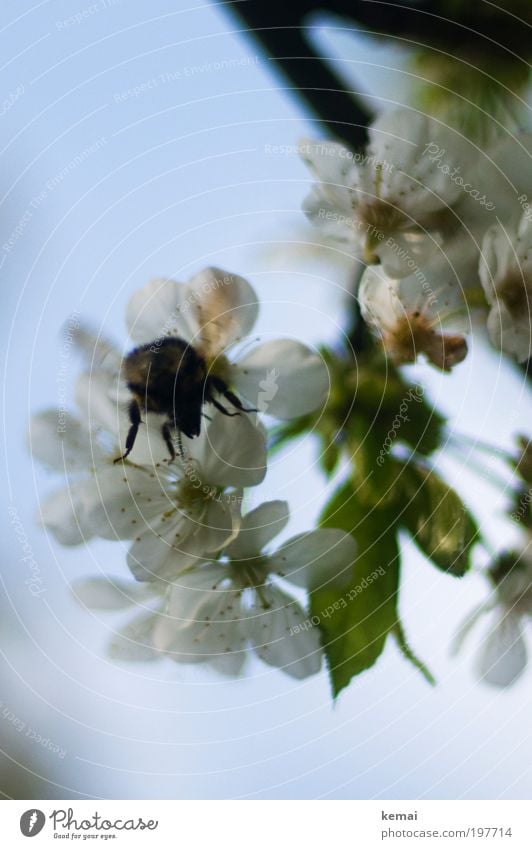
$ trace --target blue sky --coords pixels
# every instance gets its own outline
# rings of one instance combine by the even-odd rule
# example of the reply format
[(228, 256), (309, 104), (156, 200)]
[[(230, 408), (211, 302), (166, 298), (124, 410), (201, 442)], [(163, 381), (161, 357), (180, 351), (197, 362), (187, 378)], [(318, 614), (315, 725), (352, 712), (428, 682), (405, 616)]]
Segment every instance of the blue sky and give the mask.
[[(84, 551), (61, 549), (35, 526), (37, 502), (55, 481), (31, 462), (24, 444), (30, 412), (58, 403), (61, 325), (78, 313), (122, 343), (125, 339), (124, 309), (131, 292), (155, 275), (185, 278), (205, 265), (216, 264), (250, 277), (262, 299), (260, 334), (295, 335), (311, 344), (335, 340), (342, 325), (344, 268), (297, 254), (285, 244), (314, 237), (299, 211), (309, 177), (291, 150), (299, 137), (317, 131), (272, 72), (271, 63), (244, 39), (220, 6), (164, 0), (78, 3), (46, 2), (4, 4), (0, 32), (3, 60), (0, 150), (2, 316), (5, 403), (3, 425), (6, 467), (4, 481), (2, 672), (4, 704), (28, 727), (67, 750), (64, 759), (46, 750), (4, 717), (0, 725), (1, 743), (11, 756), (45, 780), (43, 795), (160, 798), (457, 798), (527, 798), (530, 794), (530, 679), (501, 694), (478, 686), (470, 673), (470, 656), (451, 664), (447, 647), (456, 624), (486, 592), (480, 576), (459, 584), (439, 574), (407, 546), (402, 607), (411, 641), (433, 669), (440, 684), (433, 690), (390, 647), (374, 669), (356, 681), (333, 708), (325, 673), (300, 684), (252, 661), (247, 678), (229, 682), (169, 663), (121, 668), (104, 659), (104, 644), (117, 620), (82, 611), (68, 595), (72, 578), (98, 571), (118, 576), (126, 572), (121, 545), (97, 542)], [(413, 369), (459, 429), (508, 446), (511, 434), (530, 421), (531, 407), (521, 380), (476, 340), (471, 356), (451, 378)], [(287, 497), (294, 513), (286, 535), (310, 528), (327, 496), (323, 480), (315, 466), (315, 446), (308, 440), (274, 462), (263, 488), (265, 497)], [(406, 88), (401, 71), (374, 70), (374, 64), (396, 68), (403, 58), (359, 39), (350, 53), (320, 26), (315, 35), (327, 55), (335, 48), (344, 72), (366, 91), (401, 99)], [(499, 544), (512, 538), (497, 512), (505, 498), (446, 460), (444, 466), (472, 506), (489, 522), (492, 540)], [(45, 593), (32, 598), (24, 582), (28, 575), (8, 508), (15, 510), (39, 567)], [(67, 383), (73, 383), (78, 365), (74, 357), (67, 362)]]

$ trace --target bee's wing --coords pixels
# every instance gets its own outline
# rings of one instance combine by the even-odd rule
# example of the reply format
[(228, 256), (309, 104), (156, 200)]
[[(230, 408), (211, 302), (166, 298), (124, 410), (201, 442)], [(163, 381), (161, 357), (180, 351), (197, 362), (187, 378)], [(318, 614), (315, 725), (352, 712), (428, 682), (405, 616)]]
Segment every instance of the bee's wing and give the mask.
[(82, 356), (90, 370), (97, 369), (120, 369), (121, 356), (115, 345), (107, 338), (86, 324), (80, 323), (73, 327), (69, 324), (64, 326), (61, 334), (65, 343), (71, 342)]

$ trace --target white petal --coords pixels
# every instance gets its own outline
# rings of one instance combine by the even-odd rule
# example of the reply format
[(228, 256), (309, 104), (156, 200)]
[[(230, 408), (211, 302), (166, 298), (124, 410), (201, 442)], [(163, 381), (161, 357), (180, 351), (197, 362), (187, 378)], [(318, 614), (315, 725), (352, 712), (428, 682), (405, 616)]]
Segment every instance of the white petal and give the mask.
[(90, 609), (107, 610), (117, 610), (126, 608), (149, 597), (143, 588), (139, 588), (135, 583), (103, 577), (93, 577), (73, 581), (70, 586), (71, 591), (78, 602), (83, 606)]
[(194, 621), (198, 618), (198, 613), (205, 604), (218, 603), (217, 598), (227, 598), (235, 590), (230, 580), (228, 567), (218, 563), (208, 563), (197, 568), (189, 570), (177, 578), (170, 586), (167, 614), (184, 625)]
[(48, 496), (40, 505), (40, 522), (50, 532), (60, 544), (67, 546), (79, 545), (87, 541), (94, 535), (87, 515), (86, 502), (87, 489), (89, 484), (84, 482), (70, 484)]
[(481, 617), (490, 609), (485, 603), (477, 606), (463, 621), (458, 628), (451, 642), (450, 649), (451, 656), (455, 656), (462, 648), (470, 632)]
[(182, 512), (177, 512), (170, 517), (158, 516), (147, 526), (140, 530), (127, 555), (127, 563), (133, 575), (137, 581), (153, 581), (157, 578), (168, 580), (169, 576), (177, 574), (196, 560), (195, 553), (191, 553), (191, 546), (190, 538), (195, 529), (194, 523), (189, 520), (188, 515)]
[(497, 301), (492, 307), (488, 316), (487, 325), (488, 332), (491, 342), (497, 349), (502, 350), (514, 356), (520, 362), (527, 360), (532, 354), (532, 324), (528, 316), (524, 316), (517, 319), (513, 318), (502, 301)]
[(121, 420), (127, 422), (127, 405), (131, 397), (119, 381), (117, 374), (101, 370), (95, 370), (90, 373), (86, 372), (81, 374), (76, 383), (75, 396), (76, 402), (88, 429), (94, 431), (101, 428), (113, 435), (118, 434)]
[(339, 143), (327, 141), (316, 141), (304, 138), (299, 142), (298, 153), (316, 178), (326, 183), (336, 183), (343, 184), (353, 168), (353, 154), (349, 149)]
[(352, 573), (352, 566), (356, 557), (356, 543), (351, 535), (335, 529), (319, 529), (314, 531), (301, 534), (292, 538), (268, 559), (268, 569), (298, 586), (311, 589), (321, 588), (333, 581), (335, 584), (347, 582)]
[(121, 356), (116, 346), (99, 331), (86, 324), (79, 324), (76, 328), (68, 321), (64, 328), (66, 344), (70, 341), (75, 345), (77, 352), (81, 353), (86, 364), (91, 371), (100, 368), (116, 372), (120, 369)]
[(232, 368), (232, 380), (237, 391), (262, 413), (283, 419), (288, 419), (303, 415), (321, 407), (325, 403), (330, 386), (328, 371), (323, 359), (304, 345), (292, 340), (280, 340), (267, 342), (259, 346)]
[[(227, 573), (219, 567), (211, 565), (182, 576), (179, 583), (172, 587), (167, 613), (160, 618), (154, 633), (154, 642), (162, 650), (168, 653), (175, 661), (184, 663), (209, 662), (227, 674), (229, 668), (239, 669), (244, 660), (246, 646), (241, 609), (241, 593), (225, 580)], [(237, 658), (224, 662), (223, 658), (235, 652)]]
[(397, 318), (404, 316), (404, 310), (398, 297), (397, 290), (397, 282), (390, 279), (380, 267), (369, 267), (365, 270), (360, 284), (358, 296), (363, 317), (366, 322), (381, 332), (394, 325)]
[(361, 223), (352, 208), (350, 195), (345, 189), (346, 196), (332, 196), (330, 190), (325, 197), (325, 187), (321, 184), (313, 187), (303, 202), (302, 208), (304, 213), (313, 224), (319, 227), (324, 236), (340, 241), (345, 241), (353, 244), (353, 248), (358, 255), (362, 255), (362, 242), (365, 231), (365, 225)]
[(523, 635), (521, 621), (519, 617), (510, 613), (501, 616), (486, 637), (477, 657), (476, 672), (480, 679), (496, 687), (502, 688), (510, 686), (522, 675), (527, 663), (527, 650)]
[(91, 442), (88, 430), (82, 426), (80, 421), (67, 412), (56, 409), (49, 409), (31, 417), (29, 439), (32, 456), (44, 465), (56, 471), (66, 472), (87, 471), (93, 463), (101, 460), (102, 452), (100, 446)]
[(266, 433), (260, 422), (253, 422), (254, 415), (245, 413), (232, 417), (228, 417), (217, 411), (212, 415), (212, 420), (198, 439), (194, 440), (197, 444), (192, 446), (190, 453), (198, 459), (197, 477), (200, 484), (208, 489), (213, 486), (253, 486), (261, 483), (265, 476), (267, 459), (266, 448)]
[(154, 660), (161, 656), (153, 644), (153, 631), (159, 617), (158, 613), (150, 612), (136, 617), (115, 634), (109, 645), (107, 651), (110, 658), (120, 661), (140, 662)]
[(192, 343), (197, 331), (191, 309), (195, 299), (186, 286), (170, 279), (163, 278), (150, 281), (147, 285), (133, 294), (127, 308), (127, 323), (130, 336), (138, 344), (146, 344), (168, 336), (176, 336)]
[(239, 560), (257, 557), (273, 538), (281, 532), (288, 522), (290, 517), (288, 502), (278, 500), (265, 503), (243, 516), (238, 537), (226, 548), (226, 555), (235, 560)]
[(439, 241), (435, 235), (419, 231), (397, 230), (391, 236), (373, 246), (373, 250), (380, 260), (384, 273), (395, 279), (405, 278), (413, 273), (413, 269), (422, 267), (433, 257), (437, 254)]
[(88, 520), (93, 531), (97, 535), (107, 539), (131, 539), (141, 534), (154, 518), (176, 509), (175, 503), (166, 492), (167, 480), (159, 475), (158, 470), (140, 469), (128, 465), (118, 464), (97, 471), (91, 484), (91, 498), (88, 510)]
[[(465, 180), (474, 159), (474, 152), (471, 146), (461, 138), (459, 133), (436, 120), (409, 109), (399, 109), (392, 112), (385, 112), (376, 120), (370, 129), (370, 143), (368, 147), (369, 162), (376, 161), (385, 164), (379, 179), (382, 183), (381, 196), (404, 199), (405, 206), (415, 216), (424, 216), (456, 202), (463, 193), (462, 188), (444, 171), (447, 167), (451, 171), (457, 166)], [(428, 145), (435, 144), (436, 150)]]
[(268, 609), (264, 608), (258, 598), (246, 622), (246, 629), (249, 641), (259, 657), (267, 664), (279, 668), (293, 678), (302, 679), (317, 673), (321, 669), (322, 655), (319, 630), (310, 624), (308, 616), (299, 604), (277, 588), (271, 587), (262, 590), (270, 605)]
[(480, 259), (479, 274), (488, 301), (491, 305), (496, 298), (497, 283), (506, 276), (512, 268), (514, 256), (510, 235), (501, 225), (495, 224), (486, 231), (482, 243), (482, 250)]
[(192, 296), (191, 303), (192, 312), (199, 335), (198, 343), (201, 351), (211, 359), (224, 352), (227, 348), (246, 337), (251, 331), (256, 321), (259, 308), (256, 294), (248, 281), (237, 275), (218, 268), (206, 268), (191, 279), (189, 287)]
[(140, 581), (152, 581), (157, 578), (172, 580), (184, 569), (199, 561), (204, 560), (224, 547), (236, 534), (239, 520), (234, 518), (238, 513), (238, 504), (234, 504), (227, 494), (217, 497), (207, 505), (205, 510), (195, 514), (191, 511), (178, 511), (170, 517), (161, 516), (140, 532), (129, 552), (127, 558), (128, 565), (136, 579)]

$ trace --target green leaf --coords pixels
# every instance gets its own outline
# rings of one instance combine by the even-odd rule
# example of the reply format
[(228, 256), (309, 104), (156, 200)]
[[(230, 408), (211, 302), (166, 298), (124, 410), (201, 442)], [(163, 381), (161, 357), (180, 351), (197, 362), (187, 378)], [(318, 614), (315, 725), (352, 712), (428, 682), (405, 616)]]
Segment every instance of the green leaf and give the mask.
[(400, 518), (401, 523), (411, 535), (415, 542), (428, 559), (445, 572), (458, 577), (463, 576), (470, 566), (470, 557), (472, 548), (479, 539), (479, 532), (475, 521), (458, 494), (434, 472), (410, 464), (402, 478), (405, 508)]
[(415, 653), (409, 644), (407, 639), (401, 622), (398, 620), (394, 628), (393, 633), (399, 648), (404, 657), (417, 669), (421, 672), (427, 682), (433, 686), (436, 684), (435, 678), (427, 667)]
[(382, 449), (401, 443), (408, 445), (420, 454), (428, 455), (440, 446), (445, 423), (445, 419), (427, 400), (422, 386), (406, 383), (400, 373), (385, 360), (385, 363), (375, 362), (359, 370), (355, 402), (352, 419), (359, 417), (366, 431), (372, 430), (375, 440), (379, 442), (377, 453)]
[(349, 585), (317, 591), (311, 594), (311, 612), (313, 617), (318, 617), (323, 636), (323, 644), (328, 664), (334, 698), (357, 675), (374, 664), (384, 649), (387, 637), (394, 629), (398, 620), (397, 605), (399, 582), (399, 553), (396, 538), (396, 527), (393, 513), (385, 509), (369, 509), (360, 503), (352, 484), (348, 482), (337, 491), (325, 509), (320, 524), (324, 527), (339, 528), (352, 533), (358, 542), (358, 553)]
[(401, 474), (404, 464), (391, 455), (380, 454), (383, 444), (383, 437), (377, 430), (368, 430), (367, 423), (360, 420), (353, 421), (350, 429), (348, 446), (352, 460), (352, 482), (357, 494), (357, 499), (365, 504), (368, 509), (373, 507), (382, 508), (401, 497), (397, 485), (398, 478)]

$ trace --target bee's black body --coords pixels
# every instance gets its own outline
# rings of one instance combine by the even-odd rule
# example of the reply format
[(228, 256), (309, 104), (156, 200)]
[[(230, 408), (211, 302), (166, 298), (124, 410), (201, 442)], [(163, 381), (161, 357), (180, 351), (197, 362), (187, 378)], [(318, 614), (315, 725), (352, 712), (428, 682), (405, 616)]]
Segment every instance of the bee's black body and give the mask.
[[(172, 442), (170, 428), (176, 429), (190, 438), (200, 435), (203, 403), (211, 403), (225, 415), (237, 415), (241, 411), (249, 412), (221, 378), (208, 373), (207, 365), (204, 358), (189, 344), (179, 337), (170, 336), (133, 349), (124, 361), (124, 376), (133, 397), (129, 409), (131, 425), (126, 441), (126, 451), (122, 459), (128, 456), (133, 447), (141, 420), (141, 410), (163, 414), (167, 418), (161, 429), (172, 459), (176, 458)], [(238, 410), (234, 413), (229, 413), (214, 396), (222, 395)]]

